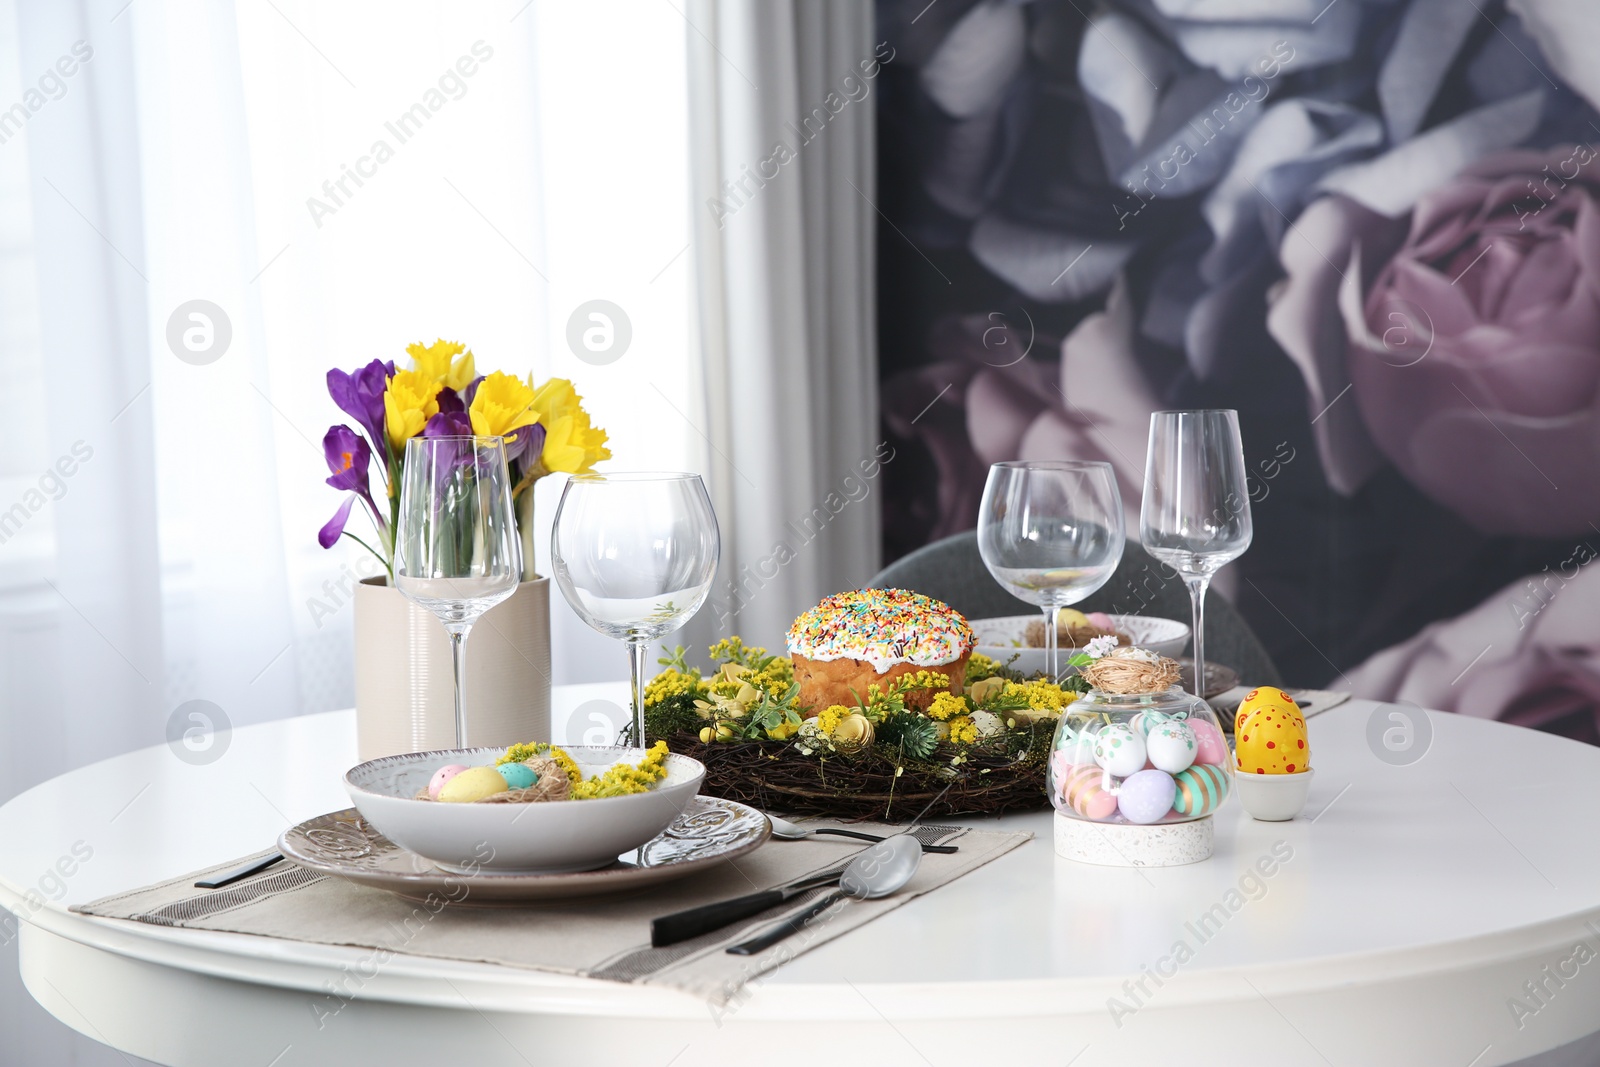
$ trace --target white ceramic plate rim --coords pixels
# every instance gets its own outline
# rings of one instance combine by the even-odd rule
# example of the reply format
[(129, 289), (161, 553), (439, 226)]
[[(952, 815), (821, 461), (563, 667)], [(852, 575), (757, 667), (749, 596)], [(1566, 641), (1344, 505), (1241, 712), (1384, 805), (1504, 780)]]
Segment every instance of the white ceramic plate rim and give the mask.
[[(1151, 616), (1108, 614), (1118, 630), (1127, 634), (1133, 644), (1188, 640), (1191, 625), (1180, 620)], [(1009, 652), (1032, 650), (1043, 651), (1023, 644), (990, 643), (986, 640), (996, 635), (996, 631), (1008, 631), (1011, 635), (1007, 640), (1020, 642), (1028, 624), (1041, 619), (1039, 614), (987, 618), (968, 621), (976, 637), (978, 650), (999, 649)]]

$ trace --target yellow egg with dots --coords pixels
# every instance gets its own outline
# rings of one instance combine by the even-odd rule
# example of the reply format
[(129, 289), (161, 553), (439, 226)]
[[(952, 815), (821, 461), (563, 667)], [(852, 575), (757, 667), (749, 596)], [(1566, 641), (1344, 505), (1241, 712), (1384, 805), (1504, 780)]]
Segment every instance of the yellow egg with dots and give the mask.
[(1235, 765), (1238, 772), (1248, 774), (1297, 774), (1309, 769), (1310, 754), (1304, 717), (1294, 700), (1279, 688), (1263, 686), (1251, 690), (1240, 704), (1235, 723)]
[(459, 773), (449, 780), (439, 792), (438, 801), (454, 803), (468, 803), (477, 801), (498, 793), (507, 791), (509, 787), (504, 777), (494, 767), (473, 767)]

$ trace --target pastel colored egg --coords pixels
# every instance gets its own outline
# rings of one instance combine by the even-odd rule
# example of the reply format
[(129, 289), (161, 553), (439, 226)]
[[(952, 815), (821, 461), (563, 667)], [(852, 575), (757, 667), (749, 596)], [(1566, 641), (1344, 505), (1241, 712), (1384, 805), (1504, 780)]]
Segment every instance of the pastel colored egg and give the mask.
[(1226, 799), (1231, 784), (1225, 768), (1219, 764), (1198, 763), (1174, 776), (1175, 792), (1172, 810), (1181, 815), (1197, 818), (1210, 814)]
[(1154, 768), (1173, 774), (1186, 770), (1197, 760), (1197, 742), (1195, 733), (1189, 724), (1183, 721), (1169, 721), (1155, 726), (1146, 738), (1147, 757)]
[(484, 767), (466, 768), (451, 778), (440, 791), (437, 799), (442, 802), (457, 803), (474, 802), (509, 789), (506, 780), (494, 767)]
[(1091, 762), (1093, 758), (1094, 736), (1073, 729), (1064, 722), (1058, 726), (1053, 742), (1055, 752), (1063, 756), (1067, 764), (1078, 764)]
[(1176, 791), (1175, 778), (1163, 770), (1146, 770), (1135, 773), (1122, 783), (1117, 798), (1118, 809), (1125, 818), (1134, 823), (1148, 824), (1157, 822), (1172, 810)]
[(466, 765), (453, 764), (440, 767), (431, 778), (427, 788), (429, 798), (437, 799), (443, 786), (456, 776), (467, 769)]
[(1221, 765), (1229, 761), (1229, 751), (1227, 743), (1219, 727), (1206, 719), (1191, 719), (1188, 724), (1196, 739), (1196, 764)]
[(1114, 723), (1107, 726), (1096, 734), (1093, 755), (1096, 764), (1118, 778), (1131, 776), (1143, 768), (1147, 756), (1144, 738), (1130, 726), (1120, 723)]
[(499, 765), (495, 768), (510, 789), (528, 789), (539, 781), (537, 774), (523, 763), (519, 762), (511, 762)]
[(1132, 723), (1135, 729), (1142, 735), (1147, 737), (1155, 727), (1165, 722), (1174, 721), (1171, 715), (1157, 710), (1146, 710), (1141, 712), (1133, 718)]
[(1293, 774), (1306, 770), (1311, 763), (1304, 720), (1298, 709), (1275, 704), (1261, 705), (1240, 719), (1236, 737), (1235, 766), (1240, 772), (1260, 774)]
[(1062, 798), (1065, 804), (1082, 817), (1097, 821), (1107, 820), (1117, 811), (1118, 798), (1104, 788), (1104, 771), (1095, 764), (1084, 764), (1071, 768), (1065, 778), (1062, 788)]
[(1086, 620), (1096, 628), (1107, 631), (1115, 631), (1115, 625), (1114, 620), (1107, 614), (1099, 612), (1090, 612), (1085, 615)]

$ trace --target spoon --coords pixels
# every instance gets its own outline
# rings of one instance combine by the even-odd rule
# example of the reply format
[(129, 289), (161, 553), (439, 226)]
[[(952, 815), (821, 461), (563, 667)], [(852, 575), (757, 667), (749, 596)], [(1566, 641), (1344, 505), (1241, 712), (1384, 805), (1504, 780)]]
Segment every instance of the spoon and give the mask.
[[(799, 840), (818, 835), (829, 835), (876, 843), (887, 840), (883, 837), (862, 832), (828, 827), (814, 828), (806, 828), (772, 815), (767, 815), (772, 829), (772, 836), (784, 840)], [(952, 854), (959, 851), (958, 846), (932, 845), (923, 843), (923, 852), (946, 854)]]
[(861, 853), (844, 870), (839, 881), (839, 889), (825, 896), (799, 913), (779, 923), (764, 933), (727, 949), (727, 953), (747, 956), (759, 953), (804, 928), (811, 919), (825, 911), (841, 900), (870, 900), (890, 895), (904, 887), (916, 873), (922, 856), (922, 845), (907, 833), (886, 839)]

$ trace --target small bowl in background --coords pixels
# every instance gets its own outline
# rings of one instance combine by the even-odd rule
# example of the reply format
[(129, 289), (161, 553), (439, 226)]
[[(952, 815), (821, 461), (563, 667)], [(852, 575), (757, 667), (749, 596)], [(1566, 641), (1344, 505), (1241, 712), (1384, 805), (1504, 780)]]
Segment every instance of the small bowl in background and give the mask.
[[(1030, 676), (1045, 671), (1045, 649), (1025, 646), (1025, 633), (1029, 624), (1042, 621), (1042, 612), (1028, 615), (969, 620), (976, 638), (975, 651)], [(1131, 644), (1165, 656), (1176, 658), (1183, 652), (1189, 642), (1190, 626), (1182, 621), (1155, 617), (1112, 614), (1110, 618), (1116, 631), (1127, 636)], [(1063, 657), (1072, 651), (1064, 648)]]

